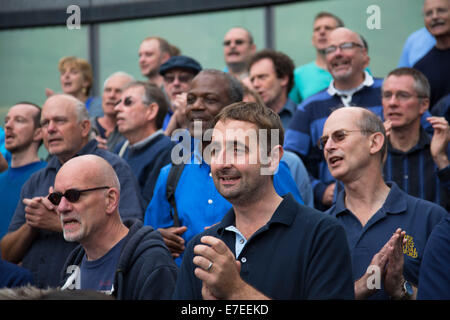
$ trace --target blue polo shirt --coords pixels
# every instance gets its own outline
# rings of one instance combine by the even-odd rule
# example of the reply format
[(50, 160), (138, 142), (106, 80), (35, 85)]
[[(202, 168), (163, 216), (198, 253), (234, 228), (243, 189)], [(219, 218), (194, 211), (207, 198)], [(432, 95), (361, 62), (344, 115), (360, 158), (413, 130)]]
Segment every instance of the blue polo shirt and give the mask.
[[(66, 258), (69, 254), (76, 246), (77, 242), (68, 242), (64, 240), (62, 233), (42, 229), (38, 229), (38, 233), (25, 254), (22, 261), (24, 267), (32, 271), (37, 287), (44, 288), (48, 286), (54, 287), (59, 285), (60, 273)], [(117, 174), (121, 188), (119, 205), (119, 209), (122, 219), (135, 218), (142, 220), (142, 209), (139, 197), (139, 187), (135, 178), (130, 168), (123, 159), (112, 153), (106, 150), (97, 148), (97, 140), (90, 140), (76, 155), (94, 154), (103, 158), (111, 164)], [(38, 196), (48, 196), (49, 187), (54, 185), (54, 181), (57, 173), (62, 166), (57, 157), (53, 156), (49, 161), (47, 166), (33, 174), (30, 178), (23, 186), (17, 207), (11, 221), (8, 232), (14, 232), (26, 223), (25, 214), (25, 206), (22, 200), (25, 198), (32, 198)]]
[[(326, 213), (336, 217), (345, 229), (352, 257), (353, 277), (355, 281), (365, 273), (373, 257), (384, 245), (390, 238), (397, 228), (401, 228), (406, 231), (407, 243), (403, 249), (405, 259), (403, 273), (405, 278), (417, 286), (420, 267), (426, 242), (432, 230), (447, 214), (443, 208), (433, 203), (408, 195), (393, 182), (386, 183), (391, 189), (384, 204), (369, 220), (363, 227), (356, 216), (345, 207), (345, 189), (338, 194), (336, 203)], [(389, 299), (382, 286), (381, 290), (371, 296), (371, 299)]]
[(354, 299), (354, 288), (350, 266), (350, 255), (344, 230), (335, 219), (309, 207), (297, 203), (289, 193), (283, 199), (268, 223), (255, 232), (246, 242), (236, 256), (236, 232), (227, 227), (235, 225), (235, 214), (233, 208), (226, 214), (221, 222), (198, 235), (188, 244), (181, 268), (179, 273), (173, 299), (202, 299), (201, 292), (202, 282), (194, 275), (193, 252), (194, 246), (200, 243), (200, 238), (205, 235), (213, 236), (222, 240), (241, 262), (241, 276), (243, 280), (262, 293), (273, 299)]

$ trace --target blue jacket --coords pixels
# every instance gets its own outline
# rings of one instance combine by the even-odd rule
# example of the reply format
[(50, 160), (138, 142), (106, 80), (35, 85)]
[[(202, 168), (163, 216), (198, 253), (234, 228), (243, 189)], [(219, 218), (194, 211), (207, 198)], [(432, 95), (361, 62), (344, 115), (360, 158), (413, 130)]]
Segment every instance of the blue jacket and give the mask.
[[(175, 286), (177, 275), (177, 268), (160, 234), (151, 227), (143, 227), (141, 221), (137, 220), (128, 220), (123, 223), (130, 229), (125, 240), (116, 269), (113, 287), (114, 288), (113, 295), (119, 300), (166, 300), (171, 298)], [(67, 269), (74, 265), (79, 266), (85, 254), (84, 248), (80, 245), (72, 251), (67, 259), (62, 272), (62, 285), (67, 281), (71, 273), (66, 273)]]

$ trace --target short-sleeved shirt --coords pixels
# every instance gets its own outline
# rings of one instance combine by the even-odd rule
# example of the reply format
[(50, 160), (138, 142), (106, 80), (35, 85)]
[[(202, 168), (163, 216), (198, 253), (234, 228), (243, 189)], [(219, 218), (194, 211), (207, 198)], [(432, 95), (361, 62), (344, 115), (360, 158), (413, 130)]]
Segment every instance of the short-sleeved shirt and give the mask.
[[(42, 288), (49, 286), (55, 287), (59, 284), (59, 276), (64, 263), (70, 252), (76, 247), (77, 243), (65, 241), (61, 233), (40, 229), (37, 236), (34, 239), (24, 256), (22, 261), (24, 267), (32, 271), (37, 286)], [(97, 148), (97, 142), (93, 140), (85, 145), (76, 155), (94, 154), (103, 158), (109, 162), (114, 169), (118, 176), (121, 188), (119, 208), (122, 219), (129, 218), (134, 218), (143, 219), (143, 211), (139, 196), (139, 187), (135, 178), (130, 168), (126, 162), (116, 155), (106, 150)], [(22, 200), (25, 198), (32, 198), (38, 196), (48, 196), (49, 187), (54, 185), (54, 181), (57, 173), (62, 166), (57, 157), (53, 156), (49, 161), (47, 166), (33, 174), (30, 178), (24, 185), (22, 189), (20, 199), (8, 230), (8, 232), (14, 232), (26, 223), (25, 216), (25, 206)]]
[[(241, 262), (241, 270), (240, 274), (243, 280), (260, 292), (273, 299), (354, 299), (354, 287), (351, 272), (350, 255), (346, 239), (345, 232), (335, 219), (309, 207), (297, 203), (291, 195), (286, 195), (272, 216), (268, 223), (255, 232), (247, 241), (236, 258)], [(195, 266), (192, 261), (194, 256), (193, 250), (195, 246), (200, 243), (200, 238), (205, 235), (213, 236), (223, 241), (234, 254), (236, 254), (236, 232), (227, 227), (235, 225), (235, 214), (232, 208), (224, 217), (220, 223), (198, 235), (188, 244), (178, 278), (173, 299), (202, 299), (201, 292), (202, 283), (194, 274)]]
[[(398, 227), (406, 232), (407, 242), (403, 248), (404, 256), (404, 263), (403, 274), (406, 279), (416, 285), (418, 284), (420, 266), (427, 240), (434, 226), (438, 224), (447, 213), (442, 207), (428, 201), (410, 196), (403, 191), (393, 182), (389, 182), (390, 191), (384, 204), (369, 220), (363, 227), (356, 216), (345, 207), (345, 190), (340, 191), (335, 204), (326, 213), (336, 217), (346, 231), (352, 257), (353, 277), (355, 281), (365, 273), (374, 255), (379, 252)], [(389, 299), (387, 294), (382, 287), (378, 292), (371, 296), (371, 299)]]
[(38, 161), (19, 167), (10, 167), (7, 171), (0, 173), (0, 202), (2, 205), (0, 216), (0, 239), (5, 235), (20, 198), (21, 189), (23, 185), (30, 177), (33, 173), (41, 169), (47, 165), (47, 163), (43, 161)]

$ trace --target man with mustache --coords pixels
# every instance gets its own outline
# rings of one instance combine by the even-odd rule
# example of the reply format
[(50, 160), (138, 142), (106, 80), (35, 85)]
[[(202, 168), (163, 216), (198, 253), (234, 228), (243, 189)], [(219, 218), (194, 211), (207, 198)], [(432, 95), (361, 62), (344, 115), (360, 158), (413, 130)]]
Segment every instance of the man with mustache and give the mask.
[(429, 107), (430, 86), (425, 76), (418, 70), (411, 68), (401, 68), (391, 71), (383, 82), (382, 93), (383, 113), (389, 129), (387, 158), (384, 167), (384, 178), (388, 181), (395, 181), (399, 187), (409, 194), (441, 205), (450, 212), (450, 169), (448, 141), (449, 127), (445, 117), (427, 117), (435, 132), (431, 136), (420, 126), (421, 117)]
[(450, 74), (450, 0), (425, 0), (423, 8), (425, 26), (431, 35), (435, 38), (436, 42), (435, 46), (424, 56), (412, 66), (422, 72), (427, 78), (430, 84), (431, 89), (430, 100), (430, 111), (433, 111), (434, 106), (441, 98), (450, 93), (450, 81), (448, 81), (448, 74)]
[(0, 200), (2, 204), (2, 208), (0, 216), (0, 238), (3, 237), (6, 233), (20, 197), (20, 192), (23, 185), (33, 173), (46, 166), (46, 162), (40, 160), (38, 156), (38, 150), (42, 143), (42, 131), (40, 125), (41, 108), (33, 103), (25, 102), (21, 102), (11, 107), (8, 112), (5, 118), (5, 148), (10, 151), (12, 156), (10, 169), (0, 174)]
[(253, 38), (250, 32), (244, 28), (240, 27), (233, 27), (225, 35), (223, 42), (224, 59), (227, 66), (227, 72), (238, 79), (239, 79), (247, 86), (251, 88), (251, 84), (249, 80), (248, 68), (248, 64), (252, 55), (255, 53), (256, 49)]
[(22, 262), (22, 265), (32, 271), (37, 287), (44, 288), (48, 286), (54, 287), (59, 284), (59, 276), (63, 264), (67, 256), (74, 247), (71, 243), (66, 242), (62, 236), (61, 226), (56, 208), (47, 198), (48, 194), (52, 192), (55, 176), (63, 164), (74, 157), (85, 154), (95, 154), (104, 158), (112, 165), (118, 175), (121, 186), (120, 211), (123, 218), (133, 218), (142, 219), (142, 208), (139, 196), (139, 186), (129, 166), (118, 156), (106, 150), (97, 148), (97, 141), (89, 139), (91, 126), (85, 105), (79, 100), (72, 96), (64, 94), (58, 94), (50, 96), (43, 105), (40, 123), (42, 128), (44, 144), (52, 156), (46, 167), (32, 175), (23, 186), (18, 204), (6, 235), (2, 239), (0, 244), (3, 259), (16, 263)]
[(334, 179), (329, 172), (320, 150), (318, 150), (316, 143), (321, 134), (324, 122), (334, 108), (341, 105), (348, 106), (356, 104), (363, 106), (381, 115), (381, 97), (380, 90), (382, 79), (373, 78), (365, 69), (368, 65), (370, 60), (366, 46), (360, 35), (348, 28), (337, 28), (330, 33), (328, 39), (328, 45), (325, 52), (327, 67), (333, 78), (328, 88), (310, 97), (299, 105), (290, 126), (286, 132), (285, 149), (295, 152), (302, 158), (311, 176), (316, 208), (323, 210), (327, 208), (332, 204), (335, 184)]
[[(231, 203), (232, 207), (220, 222), (198, 235), (188, 244), (174, 294), (174, 299), (223, 299), (227, 300), (276, 299), (354, 299), (349, 252), (343, 229), (336, 220), (314, 209), (298, 204), (290, 193), (282, 197), (276, 192), (273, 181), (273, 175), (281, 160), (283, 153), (282, 147), (284, 132), (279, 116), (272, 110), (260, 104), (240, 102), (228, 106), (219, 113), (211, 124), (213, 128), (211, 144), (211, 174), (218, 192)], [(280, 137), (276, 142), (257, 136), (261, 129), (278, 132)], [(233, 134), (240, 131), (256, 131), (256, 139), (246, 139), (245, 135)], [(261, 161), (266, 156), (268, 161)]]

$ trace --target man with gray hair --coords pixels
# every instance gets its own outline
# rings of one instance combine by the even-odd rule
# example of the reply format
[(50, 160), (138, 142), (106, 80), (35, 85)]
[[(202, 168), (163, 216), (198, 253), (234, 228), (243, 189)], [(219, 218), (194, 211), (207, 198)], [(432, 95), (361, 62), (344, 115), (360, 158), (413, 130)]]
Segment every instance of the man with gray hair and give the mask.
[(171, 150), (174, 144), (169, 137), (165, 135), (162, 129), (163, 122), (168, 108), (168, 104), (162, 91), (155, 85), (144, 82), (131, 82), (123, 89), (122, 98), (114, 109), (117, 114), (117, 121), (118, 131), (125, 136), (127, 140), (117, 146), (114, 151), (129, 164), (139, 183), (143, 202), (144, 209), (151, 200), (156, 179), (162, 167), (170, 163), (171, 159)]
[(40, 287), (55, 286), (59, 285), (59, 276), (64, 262), (74, 245), (65, 241), (62, 236), (60, 223), (56, 208), (47, 198), (48, 193), (52, 193), (55, 176), (63, 164), (74, 157), (85, 154), (95, 154), (107, 160), (112, 166), (118, 175), (122, 190), (120, 201), (120, 207), (122, 218), (135, 218), (142, 219), (142, 209), (139, 197), (139, 187), (128, 165), (117, 156), (105, 150), (98, 148), (96, 140), (88, 140), (91, 127), (87, 111), (83, 103), (74, 97), (64, 94), (57, 94), (48, 98), (42, 107), (41, 122), (44, 143), (51, 156), (48, 165), (31, 176), (22, 189), (20, 199), (7, 233), (2, 240), (0, 244), (3, 259), (16, 263), (22, 262), (22, 266), (32, 271), (36, 285)]
[(99, 117), (91, 117), (92, 128), (96, 135), (96, 139), (99, 144), (98, 146), (113, 151), (116, 145), (123, 141), (124, 137), (118, 132), (116, 121), (116, 115), (117, 113), (114, 108), (119, 101), (121, 96), (123, 87), (135, 79), (132, 76), (124, 72), (120, 71), (112, 74), (105, 80), (103, 88), (102, 101), (103, 116)]

